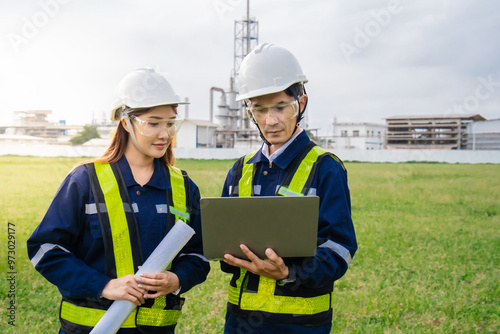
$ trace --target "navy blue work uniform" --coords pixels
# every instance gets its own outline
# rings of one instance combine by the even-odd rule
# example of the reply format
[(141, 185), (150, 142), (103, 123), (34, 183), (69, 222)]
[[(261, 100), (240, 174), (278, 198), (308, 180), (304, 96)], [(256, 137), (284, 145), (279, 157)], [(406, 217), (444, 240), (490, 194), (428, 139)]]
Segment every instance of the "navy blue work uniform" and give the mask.
[[(275, 295), (306, 298), (329, 293), (333, 290), (333, 282), (344, 275), (352, 258), (357, 250), (356, 236), (351, 216), (351, 203), (346, 170), (340, 162), (329, 155), (322, 158), (317, 166), (308, 194), (319, 196), (320, 202), (318, 228), (317, 253), (313, 258), (284, 258), (285, 264), (296, 272), (296, 281), (276, 286)], [(332, 310), (310, 315), (299, 315), (247, 310), (237, 304), (228, 302), (228, 307), (224, 333), (292, 333), (329, 333), (332, 325)], [(274, 196), (290, 168), (294, 159), (310, 144), (310, 139), (304, 130), (295, 136), (281, 154), (271, 163), (260, 150), (247, 162), (254, 164), (253, 181), (253, 196)], [(257, 293), (260, 276), (247, 272), (243, 283), (239, 283), (243, 288)], [(237, 172), (237, 162), (228, 173), (221, 196), (228, 197), (233, 193), (233, 177)], [(221, 262), (221, 269), (225, 272), (234, 274), (230, 286), (236, 286), (235, 282), (239, 277), (241, 269)]]
[[(46, 214), (27, 242), (29, 258), (35, 267), (48, 281), (57, 286), (63, 297), (98, 301), (105, 286), (112, 278), (105, 275), (104, 242), (87, 168), (83, 165), (76, 168), (69, 173), (58, 190)], [(125, 155), (117, 163), (122, 174), (138, 225), (143, 258), (147, 259), (166, 234), (170, 227), (167, 222), (168, 208), (166, 190), (171, 187), (164, 168), (158, 159), (154, 159), (154, 173), (147, 184), (141, 186), (135, 181)], [(170, 270), (178, 276), (181, 287), (180, 293), (186, 292), (196, 285), (204, 281), (210, 269), (209, 262), (202, 256), (201, 226), (199, 210), (200, 193), (198, 188), (193, 181), (189, 179), (191, 201), (192, 205), (190, 224), (196, 233), (173, 261)], [(118, 333), (136, 333), (135, 329), (121, 329)]]

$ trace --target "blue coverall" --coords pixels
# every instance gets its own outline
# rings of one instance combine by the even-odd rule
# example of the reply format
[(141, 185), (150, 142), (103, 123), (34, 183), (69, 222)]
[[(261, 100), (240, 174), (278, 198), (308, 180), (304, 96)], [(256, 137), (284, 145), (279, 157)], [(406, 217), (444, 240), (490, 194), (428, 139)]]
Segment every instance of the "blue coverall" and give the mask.
[[(98, 216), (95, 210), (91, 209), (95, 202), (90, 186), (89, 173), (83, 164), (71, 171), (58, 190), (46, 214), (27, 242), (28, 254), (34, 266), (48, 281), (57, 286), (63, 297), (99, 300), (103, 288), (112, 278), (105, 275), (104, 243)], [(167, 208), (166, 189), (171, 187), (165, 171), (159, 160), (154, 159), (154, 173), (147, 184), (140, 186), (134, 179), (129, 165), (124, 155), (118, 162), (138, 224), (144, 261), (149, 256), (167, 233)], [(210, 268), (209, 262), (202, 256), (201, 227), (199, 207), (200, 192), (194, 182), (190, 180), (190, 194), (192, 206), (190, 224), (196, 233), (173, 262), (170, 270), (178, 276), (181, 286), (180, 294), (205, 280)], [(122, 330), (118, 332), (134, 333), (134, 330)]]
[[(304, 261), (284, 259), (286, 264), (295, 266), (297, 273), (297, 281), (289, 284), (298, 289), (302, 287), (314, 289), (327, 287), (343, 276), (348, 268), (348, 263), (357, 250), (357, 244), (354, 228), (351, 217), (351, 205), (347, 174), (339, 162), (328, 156), (321, 161), (315, 174), (309, 194), (319, 196), (320, 203), (318, 227), (317, 254), (311, 261)], [(270, 164), (260, 149), (247, 163), (255, 163), (254, 179), (253, 183), (255, 196), (273, 196), (281, 183), (292, 161), (306, 146), (311, 140), (303, 130), (284, 151)], [(243, 316), (236, 311), (230, 311), (235, 308), (228, 303), (229, 308), (226, 317), (225, 333), (286, 333), (290, 334), (319, 333), (329, 333), (331, 328), (331, 322), (321, 325), (310, 323), (301, 325), (295, 324), (276, 323), (272, 315), (258, 315), (254, 314), (253, 318)], [(230, 196), (230, 189), (235, 171), (234, 166), (227, 175), (222, 194), (223, 198)], [(228, 273), (238, 273), (240, 269), (221, 262), (221, 269)], [(307, 269), (314, 268), (314, 272)]]

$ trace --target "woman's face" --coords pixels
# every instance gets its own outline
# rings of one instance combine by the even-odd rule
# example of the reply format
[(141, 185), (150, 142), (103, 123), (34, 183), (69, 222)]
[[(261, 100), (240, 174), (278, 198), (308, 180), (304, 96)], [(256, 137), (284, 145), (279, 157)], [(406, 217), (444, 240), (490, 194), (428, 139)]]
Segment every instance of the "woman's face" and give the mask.
[(144, 113), (130, 117), (130, 119), (137, 142), (143, 153), (147, 156), (155, 158), (160, 158), (165, 154), (168, 147), (171, 143), (180, 125), (180, 122), (177, 117), (177, 113), (175, 107), (168, 105), (170, 106), (161, 106), (155, 107)]

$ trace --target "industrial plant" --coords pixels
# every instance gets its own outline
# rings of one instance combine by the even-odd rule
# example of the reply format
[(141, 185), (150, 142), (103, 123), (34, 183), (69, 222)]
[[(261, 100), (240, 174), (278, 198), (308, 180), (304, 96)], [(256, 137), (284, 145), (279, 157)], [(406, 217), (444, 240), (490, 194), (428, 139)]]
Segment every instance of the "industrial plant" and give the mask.
[[(388, 117), (385, 124), (366, 123), (362, 122), (352, 123), (337, 122), (336, 117), (331, 125), (334, 134), (327, 136), (317, 136), (318, 129), (308, 129), (306, 122), (302, 120), (302, 126), (316, 143), (326, 149), (337, 150), (374, 150), (423, 149), (460, 150), (500, 150), (500, 119), (487, 120), (479, 114), (442, 115), (415, 116), (399, 115)], [(214, 87), (206, 88), (209, 95), (208, 119), (202, 120), (189, 118), (189, 109), (185, 107), (185, 120), (174, 144), (177, 149), (257, 149), (262, 143), (259, 132), (249, 119), (241, 102), (236, 101), (238, 82), (238, 72), (241, 62), (248, 53), (259, 44), (259, 22), (250, 16), (250, 4), (247, 0), (246, 15), (243, 19), (234, 22), (234, 37), (233, 66), (228, 82), (228, 88)], [(51, 110), (14, 111), (15, 121), (13, 125), (0, 127), (0, 141), (3, 145), (23, 143), (69, 145), (69, 139), (77, 135), (84, 127), (79, 125), (67, 125), (64, 120), (54, 123), (49, 121)], [(107, 146), (117, 123), (102, 122), (94, 121), (94, 125), (102, 139), (94, 139), (82, 145), (87, 146)]]

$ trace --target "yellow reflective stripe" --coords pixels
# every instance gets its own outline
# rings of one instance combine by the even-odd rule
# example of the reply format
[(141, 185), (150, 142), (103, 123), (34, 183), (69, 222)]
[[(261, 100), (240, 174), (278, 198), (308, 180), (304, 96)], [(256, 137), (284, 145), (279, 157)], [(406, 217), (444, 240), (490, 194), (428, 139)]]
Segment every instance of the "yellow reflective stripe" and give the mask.
[(140, 325), (155, 326), (159, 327), (172, 325), (176, 324), (181, 314), (181, 310), (163, 310), (144, 308), (140, 308), (137, 317), (137, 324)]
[[(172, 199), (174, 206), (169, 206), (169, 211), (176, 216), (175, 221), (176, 223), (180, 218), (185, 222), (190, 219), (190, 215), (187, 211), (186, 200), (186, 193), (184, 179), (182, 172), (179, 168), (172, 166), (168, 166), (169, 170), (171, 187), (172, 187)], [(166, 270), (170, 270), (172, 263), (169, 263)]]
[(160, 326), (167, 326), (176, 324), (181, 312), (180, 310), (163, 310), (166, 306), (166, 296), (161, 296), (156, 298), (154, 303), (151, 308), (147, 308), (141, 307), (138, 312), (137, 319), (137, 325)]
[(303, 189), (311, 171), (314, 163), (317, 159), (320, 154), (315, 145), (308, 153), (305, 157), (300, 164), (291, 181), (288, 187), (288, 189), (301, 193)]
[(327, 311), (331, 308), (331, 295), (329, 294), (313, 297), (306, 297), (274, 296), (262, 295), (253, 293), (243, 292), (240, 306), (242, 310), (252, 310), (284, 314), (309, 315)]
[(121, 277), (135, 272), (134, 269), (131, 244), (127, 221), (122, 200), (117, 182), (110, 164), (104, 163), (94, 163), (98, 180), (103, 193), (109, 218), (111, 230), (117, 277)]
[(276, 280), (263, 276), (259, 277), (258, 293), (254, 293), (242, 292), (241, 299), (241, 303), (239, 303), (239, 291), (243, 290), (241, 286), (244, 273), (242, 272), (239, 278), (236, 282), (237, 288), (229, 286), (229, 296), (228, 301), (233, 304), (239, 305), (242, 310), (261, 311), (273, 313), (309, 315), (327, 311), (330, 309), (332, 303), (330, 294), (313, 297), (306, 297), (275, 296)]
[(239, 197), (247, 197), (251, 196), (252, 184), (252, 179), (254, 164), (248, 164), (247, 162), (255, 155), (257, 151), (255, 151), (245, 156), (243, 165), (242, 174), (241, 178), (238, 185), (239, 189), (238, 191), (239, 193)]
[[(140, 311), (143, 309), (141, 308), (138, 314), (138, 324), (147, 324), (149, 325), (148, 321), (153, 321), (151, 322), (155, 323), (162, 320), (157, 318), (152, 317), (153, 313), (152, 314), (149, 308), (148, 311)], [(154, 301), (153, 306), (152, 304), (151, 309), (156, 310), (161, 310), (165, 308), (166, 306), (166, 298), (165, 296), (161, 296), (157, 298)], [(170, 268), (171, 267), (171, 263), (169, 263), (168, 267)]]
[[(273, 313), (309, 315), (328, 311), (333, 305), (333, 299), (330, 294), (313, 297), (274, 296), (275, 280), (262, 276), (261, 275), (259, 283), (258, 293), (254, 293), (242, 292), (241, 304), (240, 299), (241, 282), (238, 278), (237, 287), (229, 286), (228, 293), (228, 302), (235, 305), (239, 305), (242, 310), (261, 311)], [(262, 285), (264, 277), (266, 282)]]
[(151, 308), (154, 309), (164, 309), (166, 306), (166, 296), (164, 295), (155, 299), (155, 302)]
[[(176, 324), (181, 312), (180, 310), (164, 310), (166, 303), (166, 299), (164, 295), (155, 300), (155, 303), (152, 308), (139, 308), (137, 316), (137, 325), (160, 326), (167, 326)], [(61, 318), (76, 324), (85, 326), (94, 327), (104, 314), (106, 310), (95, 309), (86, 307), (77, 306), (67, 302), (63, 302), (61, 310)], [(136, 328), (136, 323), (135, 325), (137, 308), (135, 308), (120, 328)]]
[(304, 195), (300, 192), (295, 191), (290, 189), (286, 187), (280, 187), (278, 191), (278, 194), (284, 196), (302, 196)]
[(233, 304), (238, 305), (239, 301), (239, 291), (242, 286), (242, 282), (246, 274), (246, 270), (241, 268), (240, 269), (240, 275), (239, 277), (236, 281), (236, 287), (231, 287), (233, 286), (229, 285), (228, 294), (228, 301)]
[(229, 284), (228, 293), (228, 302), (235, 305), (238, 305), (239, 301), (239, 289), (230, 285)]
[(186, 200), (186, 194), (184, 184), (184, 178), (180, 169), (172, 166), (168, 166), (170, 173), (170, 181), (172, 189), (172, 198), (175, 210), (171, 211), (176, 215), (176, 220), (181, 219), (184, 221), (189, 220), (189, 214), (187, 213)]
[[(86, 307), (77, 306), (67, 302), (62, 302), (61, 311), (61, 318), (76, 324), (85, 326), (94, 327), (98, 322), (104, 314), (106, 310), (95, 309)], [(121, 327), (122, 328), (135, 328), (135, 317), (137, 308), (136, 307), (129, 316)]]
[(274, 295), (276, 283), (276, 280), (270, 278), (265, 276), (260, 276), (259, 280), (258, 293), (259, 295), (264, 296), (270, 296)]

